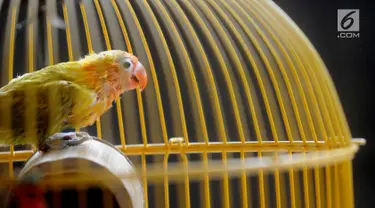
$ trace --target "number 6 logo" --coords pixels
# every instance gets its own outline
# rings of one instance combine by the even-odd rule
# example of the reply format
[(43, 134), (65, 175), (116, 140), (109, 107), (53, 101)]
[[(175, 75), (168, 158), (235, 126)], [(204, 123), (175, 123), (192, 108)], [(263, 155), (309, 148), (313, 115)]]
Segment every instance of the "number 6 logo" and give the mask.
[(359, 10), (355, 9), (349, 9), (351, 10), (345, 9), (339, 9), (338, 12), (338, 31), (341, 32), (348, 32), (359, 31)]
[[(350, 16), (357, 11), (353, 11), (351, 12), (350, 12), (346, 15), (344, 17), (341, 21), (341, 27), (346, 30), (350, 28), (353, 24), (354, 23), (354, 19), (351, 17)], [(347, 22), (350, 21), (346, 26), (345, 25), (346, 21)]]

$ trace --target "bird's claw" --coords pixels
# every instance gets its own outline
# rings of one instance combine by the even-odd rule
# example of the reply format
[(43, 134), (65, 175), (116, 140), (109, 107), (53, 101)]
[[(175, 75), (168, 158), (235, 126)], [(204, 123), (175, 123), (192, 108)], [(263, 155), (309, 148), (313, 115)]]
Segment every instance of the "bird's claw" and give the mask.
[(44, 143), (42, 148), (39, 149), (42, 151), (55, 150), (67, 148), (72, 146), (76, 146), (81, 144), (91, 138), (91, 137), (88, 133), (84, 132), (70, 132), (68, 133), (57, 133), (48, 138), (45, 143)]

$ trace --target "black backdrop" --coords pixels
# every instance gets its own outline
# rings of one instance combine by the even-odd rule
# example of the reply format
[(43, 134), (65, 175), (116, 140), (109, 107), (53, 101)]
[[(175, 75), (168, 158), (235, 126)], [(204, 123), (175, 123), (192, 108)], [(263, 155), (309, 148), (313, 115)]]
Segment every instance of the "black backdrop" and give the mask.
[[(359, 152), (355, 157), (353, 166), (354, 172), (355, 199), (356, 207), (373, 207), (372, 203), (375, 202), (375, 171), (371, 169), (375, 164), (374, 141), (375, 131), (373, 126), (372, 128), (374, 114), (372, 97), (373, 93), (374, 70), (375, 40), (374, 42), (375, 12), (375, 1), (369, 0), (274, 0), (298, 25), (308, 37), (316, 48), (326, 64), (335, 84), (351, 129), (353, 137), (357, 137), (365, 138), (367, 142), (366, 146), (361, 147)], [(360, 39), (337, 39), (337, 9), (360, 9)]]

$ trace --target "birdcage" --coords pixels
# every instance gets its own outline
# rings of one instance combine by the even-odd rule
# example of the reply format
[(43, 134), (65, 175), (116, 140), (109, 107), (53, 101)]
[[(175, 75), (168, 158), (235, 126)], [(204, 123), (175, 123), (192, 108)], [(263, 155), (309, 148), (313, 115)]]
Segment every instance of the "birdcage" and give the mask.
[[(352, 167), (351, 161), (362, 140), (353, 140), (335, 88), (327, 69), (316, 50), (296, 24), (271, 0), (89, 0), (45, 0), (39, 1), (13, 0), (0, 1), (2, 56), (1, 82), (3, 86), (15, 76), (42, 68), (59, 62), (76, 60), (91, 52), (115, 49), (125, 50), (136, 55), (146, 68), (151, 80), (145, 90), (125, 93), (121, 99), (93, 125), (82, 130), (112, 143), (129, 157), (138, 169), (143, 182), (145, 207), (354, 207)], [(9, 175), (13, 175), (13, 169), (32, 155), (33, 150), (13, 147), (0, 153), (3, 170), (9, 170)]]

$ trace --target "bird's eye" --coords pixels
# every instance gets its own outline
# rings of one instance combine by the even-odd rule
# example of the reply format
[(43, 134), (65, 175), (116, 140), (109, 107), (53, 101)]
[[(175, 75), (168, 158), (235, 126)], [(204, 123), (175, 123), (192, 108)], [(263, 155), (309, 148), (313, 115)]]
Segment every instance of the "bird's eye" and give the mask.
[(126, 69), (130, 68), (132, 64), (130, 64), (132, 63), (128, 60), (124, 62), (123, 65), (125, 69)]

